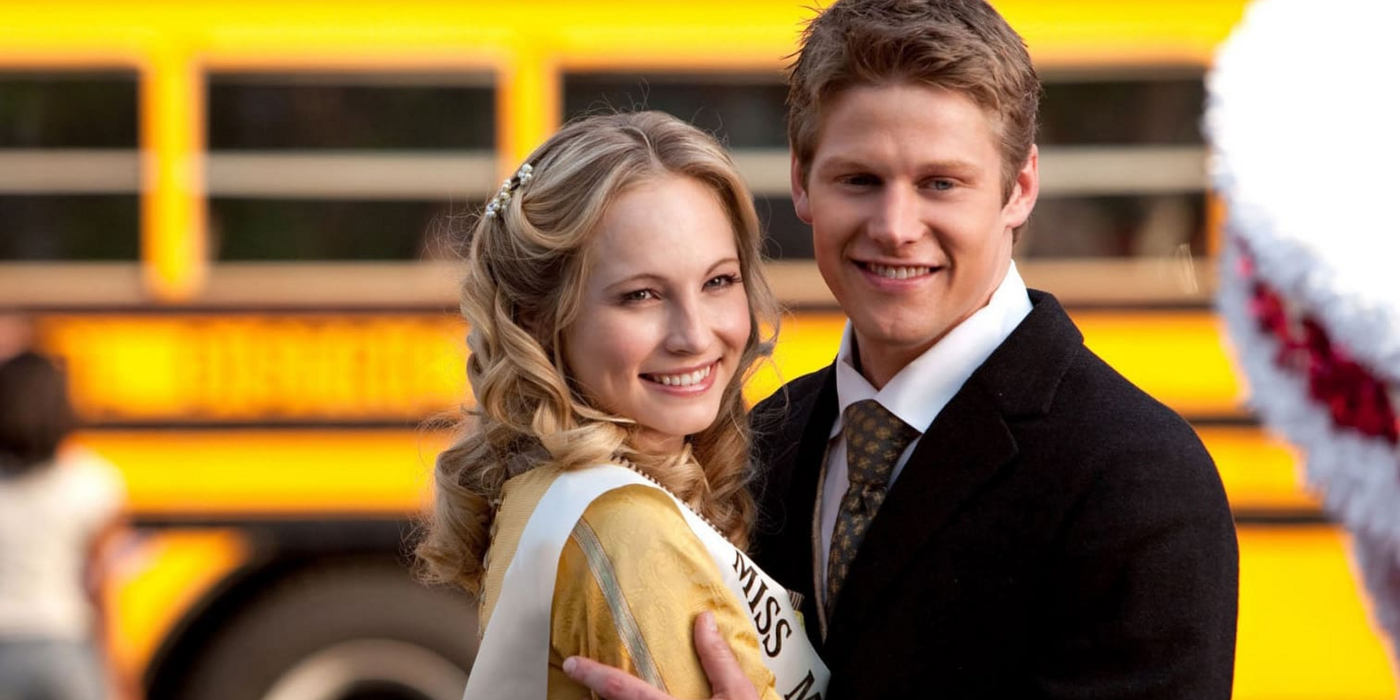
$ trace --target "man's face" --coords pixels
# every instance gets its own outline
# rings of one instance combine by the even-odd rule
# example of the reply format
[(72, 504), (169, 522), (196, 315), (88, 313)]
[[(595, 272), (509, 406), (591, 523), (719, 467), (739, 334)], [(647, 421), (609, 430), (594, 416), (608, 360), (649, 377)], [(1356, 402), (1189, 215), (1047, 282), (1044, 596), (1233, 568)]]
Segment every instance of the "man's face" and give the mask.
[(794, 203), (799, 216), (813, 226), (816, 263), (826, 282), (853, 323), (864, 375), (878, 387), (988, 301), (1008, 270), (1012, 250), (1012, 230), (1028, 218), (1039, 190), (1036, 149), (1017, 175), (1012, 195), (1003, 203), (1000, 155), (994, 128), (986, 112), (962, 93), (921, 84), (848, 87), (829, 104), (805, 184), (795, 159), (792, 167)]

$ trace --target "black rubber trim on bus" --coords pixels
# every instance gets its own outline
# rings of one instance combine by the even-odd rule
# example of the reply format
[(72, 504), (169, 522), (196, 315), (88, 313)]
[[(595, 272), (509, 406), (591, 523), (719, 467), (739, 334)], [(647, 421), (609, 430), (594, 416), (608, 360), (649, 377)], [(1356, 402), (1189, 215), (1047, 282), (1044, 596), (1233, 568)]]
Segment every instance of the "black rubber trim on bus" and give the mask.
[[(1076, 313), (1110, 312), (1117, 313), (1141, 313), (1145, 314), (1190, 312), (1195, 313), (1214, 313), (1215, 309), (1212, 300), (1200, 301), (1154, 302), (1149, 303), (1135, 302), (1085, 302), (1061, 303), (1066, 312), (1072, 316)], [(789, 313), (844, 313), (838, 304), (832, 302), (798, 302), (783, 304), (782, 308)]]
[(1192, 414), (1183, 416), (1193, 427), (1202, 428), (1262, 428), (1262, 423), (1256, 415), (1249, 413), (1243, 413), (1217, 414)]
[[(297, 556), (305, 554), (347, 554), (394, 551), (407, 566), (411, 560), (411, 547), (416, 525), (411, 519), (352, 516), (324, 519), (257, 517), (213, 517), (197, 514), (184, 515), (170, 514), (158, 516), (135, 516), (133, 523), (137, 528), (154, 530), (203, 528), (237, 530), (250, 537), (256, 550), (277, 555)], [(1249, 507), (1234, 509), (1234, 520), (1239, 527), (1275, 528), (1339, 526), (1319, 508), (1294, 508), (1278, 509)]]
[[(283, 430), (290, 431), (315, 430), (451, 430), (453, 417), (436, 418), (425, 416), (421, 419), (407, 420), (373, 419), (367, 420), (273, 420), (241, 421), (102, 421), (87, 424), (81, 429), (88, 432), (243, 431)], [(1255, 415), (1243, 412), (1222, 414), (1190, 414), (1182, 416), (1192, 425), (1199, 428), (1204, 427), (1259, 428), (1262, 424)]]
[(320, 555), (328, 553), (344, 554), (396, 552), (407, 565), (415, 523), (409, 516), (348, 515), (332, 517), (276, 516), (214, 516), (198, 513), (175, 513), (154, 515), (137, 513), (131, 518), (132, 525), (138, 529), (160, 530), (175, 529), (233, 529), (248, 537), (254, 550), (263, 555), (282, 556)]
[(460, 319), (460, 312), (456, 302), (452, 301), (439, 306), (434, 304), (409, 304), (398, 306), (384, 304), (276, 305), (199, 304), (166, 306), (117, 304), (109, 306), (91, 305), (77, 306), (32, 304), (26, 305), (0, 303), (0, 311), (23, 314), (90, 317), (112, 316), (163, 317), (196, 316), (247, 316), (270, 317), (320, 316), (412, 316), (435, 317), (447, 316)]
[(452, 429), (452, 424), (428, 417), (422, 419), (406, 420), (374, 419), (368, 420), (274, 420), (236, 421), (95, 421), (84, 424), (80, 431), (97, 433), (104, 432), (143, 432), (194, 431), (253, 431), (276, 430), (296, 431), (313, 430), (383, 430), (387, 431)]
[(1258, 528), (1331, 527), (1341, 527), (1338, 523), (1321, 510), (1304, 508), (1290, 509), (1243, 508), (1234, 510), (1234, 519), (1238, 527)]

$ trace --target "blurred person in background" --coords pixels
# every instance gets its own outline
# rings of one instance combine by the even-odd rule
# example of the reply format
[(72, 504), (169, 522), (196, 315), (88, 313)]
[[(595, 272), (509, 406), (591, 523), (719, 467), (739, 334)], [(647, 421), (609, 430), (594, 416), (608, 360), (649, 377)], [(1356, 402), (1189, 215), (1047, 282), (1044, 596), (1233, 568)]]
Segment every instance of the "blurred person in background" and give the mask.
[(0, 361), (5, 361), (23, 352), (32, 346), (33, 334), (32, 324), (28, 318), (22, 314), (8, 313), (0, 313)]
[(491, 202), (470, 236), (460, 305), (470, 327), (468, 377), (476, 400), (457, 442), (436, 460), (437, 507), (418, 553), (432, 578), (480, 594), (483, 637), (465, 698), (579, 698), (589, 693), (564, 675), (563, 659), (581, 653), (625, 669), (681, 697), (707, 697), (711, 690), (690, 640), (692, 627), (716, 631), (735, 648), (745, 679), (769, 698), (824, 692), (826, 670), (813, 651), (785, 591), (755, 567), (743, 551), (754, 519), (749, 438), (742, 387), (756, 361), (771, 352), (777, 305), (761, 273), (759, 226), (751, 195), (726, 152), (710, 136), (668, 114), (643, 112), (592, 117), (566, 126), (531, 155)]
[(23, 351), (0, 359), (0, 700), (99, 700), (110, 696), (100, 645), (102, 612), (97, 586), (99, 553), (115, 531), (125, 491), (116, 470), (95, 455), (66, 443), (76, 423), (67, 393), (65, 376), (53, 362), (33, 352)]

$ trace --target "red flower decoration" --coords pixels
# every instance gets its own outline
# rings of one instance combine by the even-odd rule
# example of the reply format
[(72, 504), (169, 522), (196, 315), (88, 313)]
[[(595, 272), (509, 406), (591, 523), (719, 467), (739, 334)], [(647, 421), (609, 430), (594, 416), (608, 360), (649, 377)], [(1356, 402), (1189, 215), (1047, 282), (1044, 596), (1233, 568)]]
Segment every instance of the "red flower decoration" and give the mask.
[(1274, 337), (1279, 342), (1274, 361), (1282, 368), (1306, 373), (1311, 397), (1326, 407), (1335, 425), (1356, 430), (1370, 438), (1381, 438), (1393, 445), (1400, 441), (1400, 425), (1384, 384), (1351, 358), (1344, 348), (1332, 342), (1323, 328), (1311, 316), (1303, 315), (1295, 322), (1279, 294), (1263, 282), (1252, 277), (1255, 267), (1247, 252), (1242, 250), (1238, 272), (1251, 279), (1250, 312), (1257, 322), (1259, 330)]

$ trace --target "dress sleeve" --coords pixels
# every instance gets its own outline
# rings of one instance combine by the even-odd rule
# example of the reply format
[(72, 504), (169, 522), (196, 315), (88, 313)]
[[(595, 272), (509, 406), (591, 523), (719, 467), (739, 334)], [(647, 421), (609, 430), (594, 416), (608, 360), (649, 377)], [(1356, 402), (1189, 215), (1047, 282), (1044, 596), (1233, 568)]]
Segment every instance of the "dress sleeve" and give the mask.
[(553, 600), (551, 640), (550, 697), (585, 697), (587, 690), (568, 681), (559, 667), (563, 659), (577, 654), (624, 669), (677, 698), (710, 698), (712, 692), (694, 649), (692, 633), (696, 616), (707, 609), (713, 612), (720, 631), (729, 642), (745, 672), (765, 699), (777, 700), (773, 677), (763, 663), (748, 611), (724, 583), (711, 556), (686, 523), (670, 496), (649, 486), (629, 486), (609, 492), (593, 502), (580, 519), (561, 553)]

